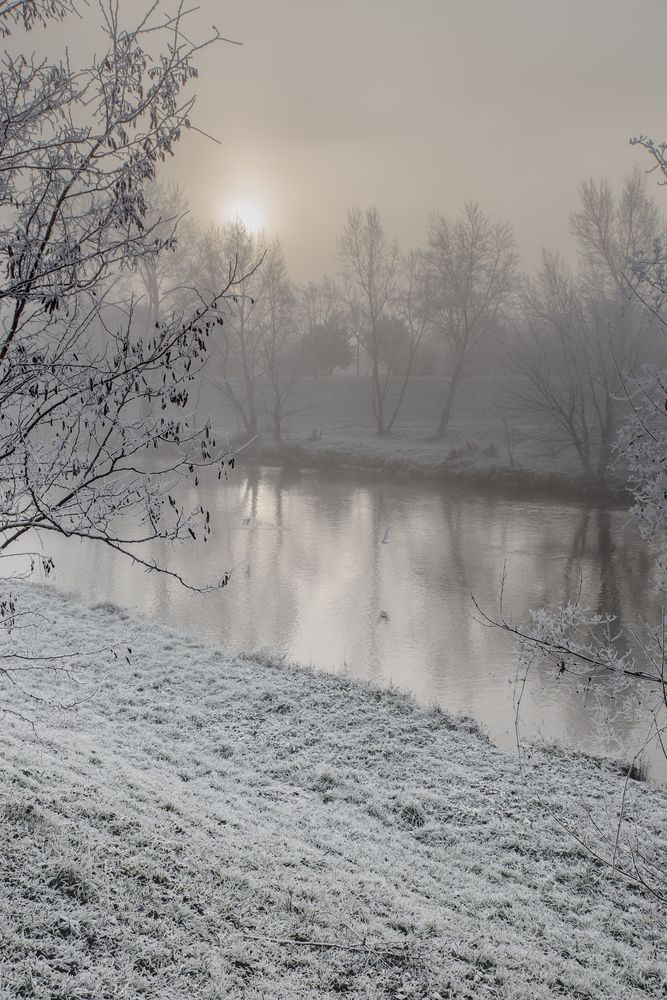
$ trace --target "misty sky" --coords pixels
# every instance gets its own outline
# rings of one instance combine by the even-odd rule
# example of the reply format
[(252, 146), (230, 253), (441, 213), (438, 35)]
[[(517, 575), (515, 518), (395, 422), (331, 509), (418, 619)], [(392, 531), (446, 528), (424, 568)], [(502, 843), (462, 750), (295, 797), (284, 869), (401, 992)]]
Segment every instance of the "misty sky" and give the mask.
[[(421, 243), (430, 210), (455, 214), (465, 199), (476, 199), (487, 212), (512, 220), (525, 266), (531, 267), (544, 244), (571, 252), (567, 218), (575, 205), (579, 183), (586, 177), (607, 178), (618, 187), (632, 164), (649, 165), (646, 155), (628, 146), (628, 137), (642, 132), (667, 139), (663, 74), (667, 0), (458, 0), (337, 0), (327, 5), (319, 0), (250, 0), (228, 5), (218, 0), (200, 0), (199, 24), (214, 22), (225, 35), (243, 42), (243, 47), (219, 46), (202, 58), (196, 123), (222, 140), (219, 146), (189, 135), (167, 172), (186, 186), (197, 221), (220, 221), (237, 199), (248, 199), (262, 210), (268, 232), (281, 236), (293, 276), (301, 281), (335, 269), (336, 240), (349, 206), (377, 203), (389, 231), (404, 249)], [(667, 202), (667, 190), (656, 189), (657, 197)]]

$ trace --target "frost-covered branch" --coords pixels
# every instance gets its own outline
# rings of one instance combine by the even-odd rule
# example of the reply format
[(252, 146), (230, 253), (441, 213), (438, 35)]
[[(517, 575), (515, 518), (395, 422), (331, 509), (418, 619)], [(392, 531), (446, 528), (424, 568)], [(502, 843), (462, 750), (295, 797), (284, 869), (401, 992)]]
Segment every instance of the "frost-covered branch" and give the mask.
[[(73, 68), (69, 61), (42, 62), (6, 53), (0, 71), (0, 200), (4, 208), (0, 245), (0, 551), (13, 550), (26, 533), (38, 529), (107, 542), (125, 549), (153, 539), (207, 538), (211, 519), (204, 509), (183, 510), (178, 499), (178, 481), (197, 478), (200, 467), (215, 464), (223, 475), (231, 459), (214, 441), (209, 427), (198, 428), (188, 413), (189, 390), (205, 364), (209, 344), (219, 325), (212, 311), (244, 276), (234, 272), (190, 315), (171, 314), (146, 333), (135, 321), (135, 304), (117, 301), (117, 275), (174, 247), (176, 235), (148, 216), (144, 189), (189, 124), (193, 100), (185, 90), (197, 74), (195, 59), (202, 49), (220, 37), (216, 30), (202, 41), (192, 41), (184, 29), (187, 16), (182, 3), (169, 15), (155, 2), (131, 29), (121, 23), (118, 4), (98, 4), (108, 50), (88, 66)], [(70, 4), (38, 3), (30, 17), (65, 16)], [(176, 449), (177, 460), (160, 461), (165, 447)], [(0, 16), (20, 13), (21, 6), (4, 5)]]
[[(226, 585), (229, 574), (200, 587), (148, 555), (145, 545), (157, 540), (208, 540), (212, 518), (202, 505), (182, 499), (206, 467), (225, 477), (235, 458), (190, 412), (189, 395), (199, 382), (212, 342), (220, 333), (220, 304), (237, 289), (245, 275), (232, 265), (216, 287), (199, 296), (195, 311), (160, 314), (147, 331), (131, 289), (135, 273), (177, 246), (179, 228), (151, 210), (145, 191), (191, 122), (194, 98), (189, 91), (202, 50), (222, 38), (215, 27), (201, 40), (191, 38), (190, 13), (180, 1), (169, 9), (159, 0), (150, 1), (128, 26), (128, 9), (111, 0), (96, 3), (106, 51), (77, 66), (68, 55), (38, 59), (13, 44), (0, 63), (0, 555), (23, 555), (26, 573), (40, 565), (47, 575), (54, 565), (49, 555), (35, 555), (34, 536), (59, 534), (107, 545), (149, 571), (164, 573), (197, 591)], [(77, 13), (71, 0), (0, 0), (0, 33), (9, 34)], [(7, 594), (0, 603), (0, 674), (15, 681), (19, 656), (26, 672), (42, 663), (17, 641), (20, 610)], [(49, 659), (49, 668), (68, 670), (66, 663)]]

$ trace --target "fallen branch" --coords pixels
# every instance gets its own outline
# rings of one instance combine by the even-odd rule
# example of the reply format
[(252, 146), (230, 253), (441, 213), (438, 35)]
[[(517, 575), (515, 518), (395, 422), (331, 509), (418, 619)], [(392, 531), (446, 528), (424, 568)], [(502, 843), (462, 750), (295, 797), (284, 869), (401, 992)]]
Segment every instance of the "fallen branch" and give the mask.
[(337, 942), (290, 938), (282, 939), (266, 936), (256, 935), (243, 930), (243, 936), (252, 940), (288, 946), (290, 945), (324, 949), (337, 949), (375, 956), (384, 960), (388, 958), (399, 960), (405, 960), (405, 953), (397, 952), (388, 947), (377, 947), (346, 944)]

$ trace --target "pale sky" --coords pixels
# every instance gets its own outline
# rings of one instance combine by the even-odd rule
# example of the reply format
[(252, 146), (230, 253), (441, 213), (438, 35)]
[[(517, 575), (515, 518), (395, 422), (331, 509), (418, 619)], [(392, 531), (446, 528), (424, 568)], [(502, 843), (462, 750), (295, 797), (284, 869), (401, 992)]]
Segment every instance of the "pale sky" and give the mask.
[[(243, 47), (219, 45), (202, 59), (196, 123), (221, 140), (220, 146), (189, 135), (167, 173), (185, 186), (197, 221), (221, 221), (228, 207), (245, 198), (262, 217), (269, 234), (281, 237), (293, 277), (303, 281), (336, 269), (336, 240), (350, 206), (378, 205), (388, 231), (404, 250), (422, 243), (430, 210), (454, 215), (466, 199), (477, 200), (487, 212), (513, 222), (524, 265), (531, 268), (544, 245), (572, 253), (567, 221), (576, 204), (578, 186), (586, 177), (607, 178), (617, 189), (632, 165), (650, 166), (646, 154), (627, 145), (631, 136), (642, 132), (667, 140), (663, 49), (667, 35), (667, 0), (336, 0), (246, 0), (228, 5), (220, 0), (200, 0), (197, 25), (216, 24), (223, 34), (243, 42)], [(667, 188), (654, 191), (667, 211)]]

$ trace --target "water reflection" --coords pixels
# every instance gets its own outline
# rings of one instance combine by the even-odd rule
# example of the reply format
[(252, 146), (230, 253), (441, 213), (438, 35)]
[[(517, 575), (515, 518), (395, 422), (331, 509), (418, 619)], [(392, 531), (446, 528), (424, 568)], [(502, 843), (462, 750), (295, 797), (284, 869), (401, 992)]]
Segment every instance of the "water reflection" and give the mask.
[[(168, 562), (193, 582), (204, 583), (234, 569), (228, 589), (205, 599), (188, 594), (169, 578), (146, 574), (120, 560), (110, 549), (81, 544), (73, 561), (71, 544), (58, 544), (56, 582), (61, 588), (80, 591), (90, 602), (109, 600), (225, 645), (231, 651), (267, 651), (326, 669), (344, 670), (411, 689), (422, 701), (436, 699), (450, 709), (475, 715), (498, 742), (509, 744), (514, 740), (513, 694), (514, 660), (511, 644), (496, 632), (482, 629), (471, 615), (470, 587), (484, 606), (494, 609), (505, 565), (505, 610), (523, 618), (527, 609), (565, 601), (580, 592), (585, 605), (600, 611), (613, 610), (624, 622), (638, 622), (655, 607), (650, 556), (624, 512), (562, 503), (539, 503), (360, 476), (249, 469), (222, 483), (212, 480), (189, 498), (215, 511), (215, 532), (207, 545), (175, 547), (153, 545), (149, 555)], [(522, 712), (533, 734), (568, 740), (587, 750), (618, 749), (621, 740), (630, 753), (643, 736), (643, 724), (616, 718), (601, 732), (579, 694), (546, 671), (530, 677)], [(616, 706), (606, 705), (611, 720)]]

